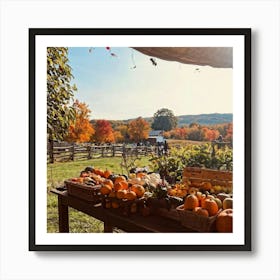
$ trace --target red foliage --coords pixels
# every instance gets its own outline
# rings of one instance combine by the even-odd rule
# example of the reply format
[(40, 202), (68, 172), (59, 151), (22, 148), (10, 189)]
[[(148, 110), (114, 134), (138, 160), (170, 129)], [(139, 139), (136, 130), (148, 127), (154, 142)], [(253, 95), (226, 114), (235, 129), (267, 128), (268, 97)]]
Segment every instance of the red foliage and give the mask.
[(99, 143), (103, 143), (107, 142), (111, 143), (115, 141), (114, 134), (114, 132), (109, 121), (105, 120), (97, 120), (95, 124), (95, 131), (94, 140)]

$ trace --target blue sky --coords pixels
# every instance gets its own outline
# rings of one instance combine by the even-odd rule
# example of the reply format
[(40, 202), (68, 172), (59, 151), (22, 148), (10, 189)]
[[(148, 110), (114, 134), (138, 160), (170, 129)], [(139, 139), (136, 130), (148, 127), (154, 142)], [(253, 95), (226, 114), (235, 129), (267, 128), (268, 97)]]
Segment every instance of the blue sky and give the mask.
[[(204, 66), (189, 65), (156, 59), (157, 66), (153, 66), (149, 56), (144, 55), (137, 51), (130, 48), (111, 48), (110, 51), (105, 48), (94, 48), (89, 52), (90, 47), (76, 48), (69, 48), (69, 56), (70, 64), (74, 78), (72, 81), (77, 85), (78, 90), (75, 94), (75, 99), (86, 103), (92, 111), (91, 118), (98, 119), (117, 119), (119, 120), (140, 117), (151, 117), (159, 108), (167, 108), (173, 111), (175, 115), (210, 113), (232, 113), (232, 69), (221, 69)], [(116, 57), (110, 54), (115, 53)]]

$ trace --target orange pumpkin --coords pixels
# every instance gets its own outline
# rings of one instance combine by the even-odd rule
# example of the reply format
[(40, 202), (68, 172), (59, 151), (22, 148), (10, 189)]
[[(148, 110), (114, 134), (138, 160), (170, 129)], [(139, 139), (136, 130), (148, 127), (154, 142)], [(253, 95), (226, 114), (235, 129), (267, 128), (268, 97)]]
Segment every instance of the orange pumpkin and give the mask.
[(114, 184), (114, 190), (116, 191), (123, 190), (127, 190), (128, 188), (128, 183), (125, 181), (120, 181)]
[(108, 185), (102, 185), (100, 189), (100, 192), (102, 195), (106, 195), (112, 192), (112, 188)]
[(129, 192), (128, 190), (125, 196), (126, 199), (131, 200), (135, 200), (137, 197), (136, 193), (133, 191), (129, 190)]
[(116, 196), (116, 192), (114, 191), (113, 191), (109, 193), (108, 197), (113, 198), (117, 197)]
[(199, 190), (199, 189), (195, 187), (192, 187), (188, 190), (189, 194), (192, 194), (196, 195)]
[(204, 194), (200, 194), (202, 195), (198, 196), (200, 204), (200, 205), (203, 209), (205, 206), (205, 201), (207, 198), (208, 197)]
[(192, 194), (190, 194), (185, 198), (184, 205), (184, 209), (187, 210), (193, 210), (194, 208), (199, 206), (199, 201), (196, 195)]
[(122, 199), (125, 198), (125, 197), (127, 193), (127, 191), (123, 189), (120, 190), (116, 192), (116, 196), (118, 199)]
[(233, 209), (227, 209), (218, 214), (216, 221), (216, 228), (218, 232), (226, 232), (224, 233), (232, 232), (233, 226)]
[(214, 199), (214, 196), (209, 194), (209, 192), (206, 192), (206, 194), (202, 194), (201, 198), (200, 199), (200, 206), (203, 208), (205, 208), (205, 200), (209, 198)]
[(140, 198), (144, 195), (145, 191), (145, 189), (142, 185), (138, 185), (136, 184), (131, 186), (131, 191), (135, 192), (138, 198)]
[(168, 189), (168, 195), (172, 196), (176, 196), (178, 192), (179, 191), (175, 188), (172, 188)]
[(115, 184), (119, 182), (126, 181), (126, 178), (123, 176), (117, 176), (114, 181), (114, 185)]
[(196, 207), (194, 211), (195, 211), (196, 214), (201, 216), (208, 217), (209, 217), (209, 213), (207, 209), (200, 207)]
[(208, 211), (209, 215), (209, 216), (213, 216), (217, 214), (219, 209), (219, 208), (216, 202), (213, 198), (207, 198), (204, 202), (204, 208)]
[(101, 176), (102, 178), (104, 174), (104, 171), (100, 169), (94, 169), (94, 173)]
[(84, 183), (84, 178), (82, 177), (78, 177), (80, 178), (77, 178), (76, 182), (80, 183)]
[(138, 172), (136, 175), (136, 178), (142, 178), (146, 176), (146, 173), (142, 172)]
[(107, 168), (104, 172), (104, 176), (105, 178), (109, 178), (109, 176), (113, 173), (109, 170)]
[(112, 189), (114, 186), (114, 185), (112, 181), (113, 180), (105, 179), (102, 183), (103, 185), (107, 185), (111, 187)]

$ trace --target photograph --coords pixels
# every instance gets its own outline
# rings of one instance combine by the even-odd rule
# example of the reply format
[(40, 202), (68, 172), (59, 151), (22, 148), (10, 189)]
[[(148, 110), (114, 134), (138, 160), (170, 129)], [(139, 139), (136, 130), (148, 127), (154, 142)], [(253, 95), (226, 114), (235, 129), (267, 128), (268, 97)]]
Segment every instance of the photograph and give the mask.
[(29, 251), (109, 251), (251, 251), (251, 87), (251, 29), (61, 29), (45, 28), (41, 29), (29, 29), (29, 242)]

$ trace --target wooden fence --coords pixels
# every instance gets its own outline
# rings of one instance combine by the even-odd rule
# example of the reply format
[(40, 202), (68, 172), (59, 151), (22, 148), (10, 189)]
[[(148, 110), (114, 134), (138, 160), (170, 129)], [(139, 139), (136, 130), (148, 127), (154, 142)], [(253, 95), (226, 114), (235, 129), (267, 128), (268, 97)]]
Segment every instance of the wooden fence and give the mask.
[(92, 159), (96, 158), (105, 157), (122, 157), (123, 155), (146, 156), (155, 154), (157, 150), (155, 146), (142, 146), (120, 145), (102, 145), (86, 144), (88, 145), (80, 144), (68, 144), (58, 145), (54, 144), (53, 147), (48, 146), (48, 151), (47, 158), (49, 163), (61, 161), (71, 161)]

